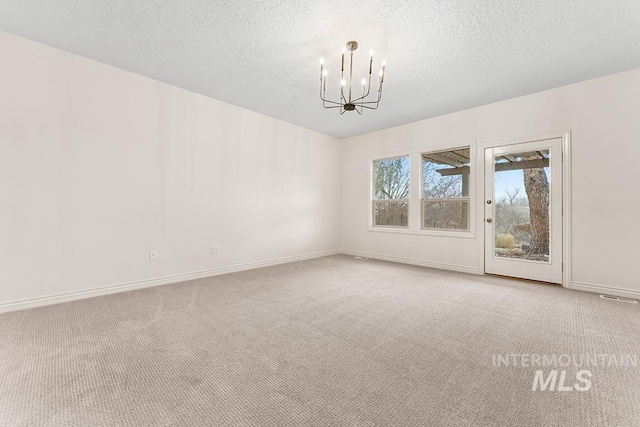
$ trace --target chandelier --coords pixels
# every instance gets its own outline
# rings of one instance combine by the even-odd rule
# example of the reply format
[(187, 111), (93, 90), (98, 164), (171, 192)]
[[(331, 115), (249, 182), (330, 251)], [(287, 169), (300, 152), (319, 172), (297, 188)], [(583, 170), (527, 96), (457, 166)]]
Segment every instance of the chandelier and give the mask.
[[(378, 77), (378, 83), (377, 96), (368, 98), (371, 92), (373, 57), (373, 50), (370, 50), (369, 61), (368, 78), (362, 78), (361, 83), (361, 93), (358, 87), (353, 87), (353, 60), (354, 52), (358, 47), (357, 41), (350, 41), (342, 48), (341, 67), (340, 92), (340, 100), (336, 101), (327, 99), (326, 94), (326, 85), (328, 73), (324, 66), (324, 60), (320, 58), (320, 97), (323, 103), (323, 108), (340, 108), (340, 116), (347, 111), (355, 111), (362, 115), (363, 109), (377, 109), (380, 103), (385, 73), (386, 61), (382, 60), (382, 65)], [(349, 64), (346, 78), (345, 75), (345, 54), (349, 54)]]

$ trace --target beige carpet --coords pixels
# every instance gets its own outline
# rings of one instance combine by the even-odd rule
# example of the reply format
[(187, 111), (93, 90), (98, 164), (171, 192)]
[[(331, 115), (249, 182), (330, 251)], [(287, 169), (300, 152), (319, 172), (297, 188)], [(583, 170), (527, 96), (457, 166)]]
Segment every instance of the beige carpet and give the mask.
[[(640, 367), (593, 367), (590, 391), (531, 391), (536, 367), (493, 367), (492, 354), (640, 354), (640, 306), (603, 300), (596, 295), (549, 286), (336, 256), (0, 315), (0, 426), (158, 426), (169, 425), (406, 426), (640, 426)], [(574, 384), (576, 368), (571, 366), (565, 383)]]

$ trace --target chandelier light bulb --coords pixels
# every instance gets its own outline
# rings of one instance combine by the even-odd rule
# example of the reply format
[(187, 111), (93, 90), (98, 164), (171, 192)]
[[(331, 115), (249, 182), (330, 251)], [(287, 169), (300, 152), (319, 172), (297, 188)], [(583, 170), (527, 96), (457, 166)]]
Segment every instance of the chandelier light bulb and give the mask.
[(343, 86), (343, 88), (346, 84), (346, 83), (345, 79), (341, 79), (341, 83), (340, 81), (341, 86)]
[(344, 45), (341, 49), (341, 52), (342, 54), (346, 53), (346, 48)]
[(327, 77), (328, 73), (329, 72), (325, 69), (323, 72), (323, 76), (326, 77)]
[(325, 61), (324, 63), (324, 58), (321, 57), (320, 60), (320, 65), (324, 65)]
[(374, 50), (372, 49), (370, 49), (369, 54), (370, 57), (373, 57), (374, 53)]
[(382, 61), (382, 65), (383, 67), (386, 66), (386, 60), (383, 59)]
[(362, 78), (361, 82), (362, 86), (366, 86), (366, 79), (364, 78)]

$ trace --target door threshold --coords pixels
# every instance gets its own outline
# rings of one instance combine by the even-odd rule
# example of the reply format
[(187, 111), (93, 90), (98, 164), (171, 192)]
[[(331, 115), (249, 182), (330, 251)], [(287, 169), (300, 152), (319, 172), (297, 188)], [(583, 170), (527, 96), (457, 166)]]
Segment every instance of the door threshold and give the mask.
[(514, 280), (531, 283), (535, 284), (553, 286), (557, 286), (562, 287), (562, 284), (531, 279), (522, 278), (504, 275), (495, 274), (491, 273), (485, 273), (486, 276), (490, 276), (498, 278), (504, 278)]

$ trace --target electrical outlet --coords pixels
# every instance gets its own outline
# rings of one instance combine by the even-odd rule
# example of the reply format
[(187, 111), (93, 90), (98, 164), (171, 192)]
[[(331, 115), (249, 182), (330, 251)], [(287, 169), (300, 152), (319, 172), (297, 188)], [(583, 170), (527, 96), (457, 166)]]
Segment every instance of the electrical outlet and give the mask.
[(149, 260), (153, 261), (158, 259), (158, 251), (156, 250), (150, 250), (149, 253)]
[(437, 245), (437, 250), (443, 250), (443, 244), (442, 242), (438, 242)]
[(211, 255), (218, 255), (220, 252), (220, 247), (218, 246), (211, 246), (210, 253), (211, 251)]

